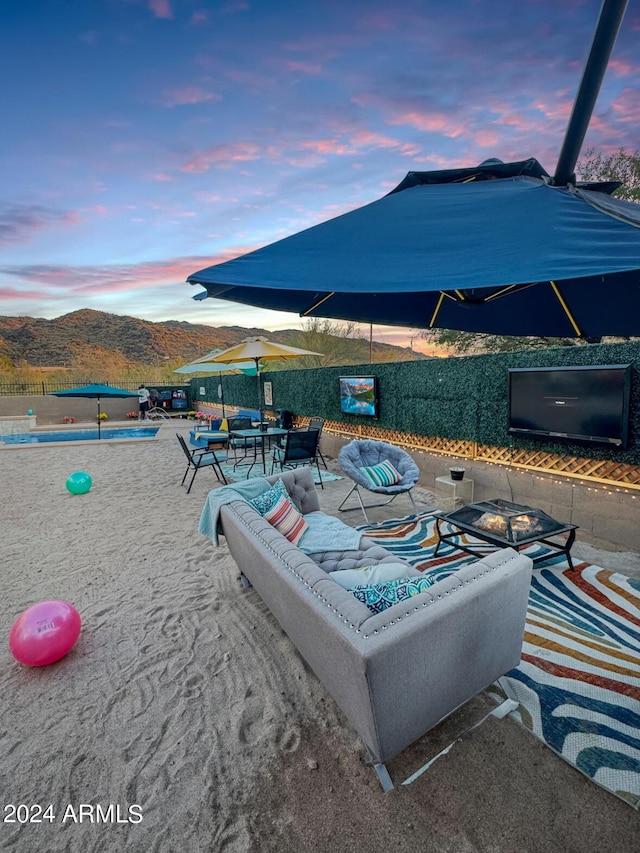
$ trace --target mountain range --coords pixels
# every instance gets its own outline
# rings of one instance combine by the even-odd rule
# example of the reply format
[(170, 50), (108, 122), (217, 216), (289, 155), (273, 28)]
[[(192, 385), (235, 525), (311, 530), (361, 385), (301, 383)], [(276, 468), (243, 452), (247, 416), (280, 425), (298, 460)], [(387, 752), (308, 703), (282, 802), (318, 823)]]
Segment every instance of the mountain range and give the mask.
[[(224, 349), (242, 341), (246, 337), (260, 335), (281, 343), (308, 348), (300, 339), (301, 331), (294, 329), (274, 331), (236, 326), (216, 327), (179, 321), (154, 322), (87, 309), (81, 309), (51, 320), (41, 318), (0, 316), (0, 361), (8, 365), (47, 368), (84, 366), (88, 364), (129, 365), (156, 365), (164, 362), (188, 363), (216, 348)], [(410, 349), (373, 341), (372, 345), (373, 361), (406, 360), (425, 357)], [(357, 339), (349, 342), (350, 364), (369, 362), (369, 340)]]

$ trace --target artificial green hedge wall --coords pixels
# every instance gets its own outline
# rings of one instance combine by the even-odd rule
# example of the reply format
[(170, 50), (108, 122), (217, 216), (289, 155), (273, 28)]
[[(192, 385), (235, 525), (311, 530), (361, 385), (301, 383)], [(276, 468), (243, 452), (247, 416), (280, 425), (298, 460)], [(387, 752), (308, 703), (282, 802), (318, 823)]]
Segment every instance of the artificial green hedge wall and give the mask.
[[(557, 453), (640, 464), (640, 341), (623, 343), (561, 347), (538, 350), (409, 362), (381, 363), (342, 367), (264, 372), (262, 379), (272, 383), (274, 405), (265, 410), (287, 409), (298, 415), (317, 417), (350, 424), (375, 424), (387, 429), (424, 435), (476, 441), (481, 444), (505, 447), (542, 449)], [(519, 438), (508, 434), (508, 369), (514, 367), (548, 367), (628, 363), (633, 364), (630, 409), (630, 442), (627, 451), (595, 446)], [(339, 406), (339, 376), (378, 376), (380, 399), (380, 416), (378, 420), (341, 414)], [(258, 404), (256, 377), (230, 375), (223, 377), (225, 402), (230, 405), (256, 409)], [(217, 400), (218, 378), (191, 379), (192, 403), (196, 407), (198, 399)], [(205, 395), (198, 394), (201, 387), (205, 387)]]

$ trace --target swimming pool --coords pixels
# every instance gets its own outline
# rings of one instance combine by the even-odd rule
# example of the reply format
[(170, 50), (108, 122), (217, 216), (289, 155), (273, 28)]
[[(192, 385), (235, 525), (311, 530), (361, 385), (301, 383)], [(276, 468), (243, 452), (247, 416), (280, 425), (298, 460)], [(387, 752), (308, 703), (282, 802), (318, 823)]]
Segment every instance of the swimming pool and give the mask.
[[(0, 436), (0, 441), (9, 444), (34, 444), (58, 442), (98, 440), (98, 432), (96, 427), (95, 429), (83, 429), (49, 432), (35, 432), (24, 434), (12, 434)], [(101, 440), (116, 439), (142, 439), (155, 437), (160, 427), (133, 427), (131, 428), (101, 428)]]

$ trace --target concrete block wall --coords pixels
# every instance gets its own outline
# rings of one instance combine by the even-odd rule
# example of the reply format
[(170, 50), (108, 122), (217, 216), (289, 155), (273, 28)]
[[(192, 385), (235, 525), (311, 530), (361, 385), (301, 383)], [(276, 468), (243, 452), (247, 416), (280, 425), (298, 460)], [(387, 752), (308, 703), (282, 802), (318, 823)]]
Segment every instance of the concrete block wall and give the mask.
[(35, 427), (37, 423), (34, 415), (25, 414), (16, 416), (0, 416), (0, 436), (7, 435), (22, 434), (27, 433)]
[[(36, 420), (37, 426), (43, 426), (62, 423), (62, 419), (66, 416), (74, 416), (78, 422), (95, 423), (98, 407), (98, 400), (89, 398), (63, 398), (47, 395), (36, 396), (0, 396), (0, 417), (27, 417), (27, 413), (30, 408)], [(101, 410), (107, 413), (109, 421), (127, 421), (127, 411), (138, 411), (138, 400), (136, 396), (127, 398), (114, 398), (101, 400)]]

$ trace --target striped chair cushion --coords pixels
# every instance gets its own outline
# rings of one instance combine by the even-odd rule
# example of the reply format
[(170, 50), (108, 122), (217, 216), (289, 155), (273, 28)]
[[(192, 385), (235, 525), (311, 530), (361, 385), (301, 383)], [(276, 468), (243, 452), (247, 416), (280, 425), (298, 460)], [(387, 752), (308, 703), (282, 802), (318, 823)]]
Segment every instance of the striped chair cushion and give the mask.
[(264, 514), (264, 518), (292, 543), (296, 545), (304, 533), (308, 529), (308, 525), (304, 518), (293, 505), (289, 499), (283, 496), (278, 499), (275, 505)]
[(383, 487), (390, 486), (401, 482), (402, 476), (389, 461), (386, 460), (373, 466), (360, 468), (361, 472), (370, 482), (372, 486)]

